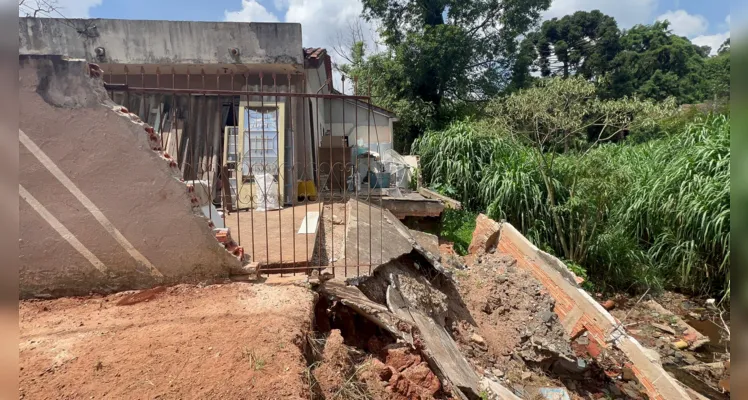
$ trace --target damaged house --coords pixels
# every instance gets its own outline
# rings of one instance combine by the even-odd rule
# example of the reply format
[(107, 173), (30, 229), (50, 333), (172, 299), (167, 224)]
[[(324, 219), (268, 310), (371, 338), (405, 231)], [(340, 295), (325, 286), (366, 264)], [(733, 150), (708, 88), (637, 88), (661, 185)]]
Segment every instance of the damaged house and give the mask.
[[(366, 96), (346, 95), (334, 89), (330, 57), (323, 48), (303, 48), (300, 24), (33, 18), (19, 18), (19, 51), (24, 89), (41, 96), (62, 119), (80, 119), (81, 111), (72, 109), (111, 102), (114, 111), (149, 129), (148, 147), (171, 165), (168, 174), (187, 183), (196, 198), (192, 200), (210, 220), (210, 229), (231, 227), (234, 236), (252, 236), (251, 259), (259, 259), (260, 250), (268, 262), (308, 258), (315, 242), (304, 236), (293, 237), (319, 194), (346, 191), (354, 156), (369, 151), (381, 152), (391, 148), (393, 124), (397, 121), (393, 113), (370, 104)], [(118, 137), (107, 133), (120, 127), (112, 124), (69, 124), (51, 132), (37, 116), (44, 111), (22, 105), (21, 128), (55, 165), (63, 160), (91, 159), (109, 167), (87, 165), (88, 170), (100, 171), (89, 179), (99, 182), (97, 192), (107, 202), (114, 197), (136, 211), (130, 218), (136, 220), (170, 221), (169, 210), (154, 211), (158, 206), (136, 206), (147, 201), (157, 205), (164, 199), (148, 199), (151, 189), (138, 191), (138, 185), (161, 185), (160, 180), (139, 170), (147, 169), (143, 162), (123, 151)], [(163, 235), (177, 238), (178, 232), (166, 229), (150, 240), (151, 229), (142, 228), (142, 245), (124, 245), (138, 253), (141, 246), (156, 254)], [(81, 88), (97, 86), (81, 77), (91, 67), (107, 92), (95, 100)], [(29, 249), (29, 268), (49, 270), (50, 277), (35, 280), (56, 279), (56, 267), (50, 261), (33, 259), (38, 252)], [(21, 181), (33, 196), (32, 186), (47, 191), (51, 176), (22, 176)], [(174, 268), (194, 271), (191, 261), (207, 264), (198, 257), (184, 256)], [(271, 210), (284, 208), (268, 221), (268, 213), (259, 218), (247, 215), (255, 209)], [(84, 139), (96, 145), (85, 150), (69, 144)], [(234, 243), (226, 248), (241, 258), (245, 251)], [(301, 242), (302, 237), (307, 244), (283, 248), (282, 242)], [(72, 263), (85, 270), (91, 266), (85, 259)], [(236, 219), (227, 224), (226, 213), (238, 211)], [(68, 230), (69, 222), (57, 214), (58, 222)], [(124, 201), (122, 187), (134, 194)], [(221, 242), (227, 241), (225, 232), (215, 234)], [(107, 209), (93, 201), (107, 219)], [(22, 227), (29, 222), (22, 207)], [(49, 207), (44, 198), (37, 198), (40, 206)], [(306, 202), (303, 210), (298, 209), (299, 200)], [(48, 146), (70, 149), (51, 151)], [(97, 253), (87, 244), (85, 252)], [(148, 254), (136, 257), (148, 261)], [(223, 274), (224, 269), (207, 274)], [(75, 135), (65, 132), (77, 128)]]

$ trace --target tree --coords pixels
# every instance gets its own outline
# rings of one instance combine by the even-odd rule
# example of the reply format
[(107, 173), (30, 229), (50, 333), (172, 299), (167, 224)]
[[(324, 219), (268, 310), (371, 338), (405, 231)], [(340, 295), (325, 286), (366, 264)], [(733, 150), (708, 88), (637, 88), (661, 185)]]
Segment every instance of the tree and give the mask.
[[(541, 11), (551, 5), (549, 0), (363, 0), (365, 19), (379, 21), (381, 37), (388, 50), (371, 62), (368, 67), (385, 67), (389, 70), (372, 72), (382, 78), (378, 83), (386, 85), (386, 89), (395, 94), (393, 100), (415, 103), (418, 109), (427, 108), (433, 109), (431, 123), (439, 127), (450, 120), (455, 107), (485, 100), (497, 94), (508, 84), (511, 64), (516, 55), (517, 37), (523, 34), (538, 20)], [(428, 127), (412, 123), (408, 132), (400, 132), (406, 137), (403, 142), (407, 145)]]
[(728, 38), (719, 48), (717, 55), (710, 57), (705, 61), (704, 70), (704, 74), (706, 81), (706, 89), (708, 96), (708, 100), (712, 101), (715, 108), (721, 101), (725, 102), (730, 99), (730, 71), (730, 39)]
[[(563, 255), (567, 260), (578, 261), (585, 254), (584, 241), (579, 233), (595, 233), (588, 222), (601, 219), (587, 216), (577, 208), (569, 207), (574, 204), (574, 182), (570, 185), (572, 189), (564, 195), (564, 201), (560, 201), (556, 180), (558, 176), (556, 161), (557, 156), (568, 150), (570, 142), (575, 143), (574, 147), (580, 154), (579, 160), (598, 144), (608, 140), (627, 130), (654, 125), (659, 120), (671, 114), (674, 109), (674, 100), (670, 99), (657, 105), (650, 100), (644, 101), (633, 98), (602, 100), (596, 94), (596, 85), (578, 76), (565, 79), (558, 77), (541, 80), (538, 85), (493, 101), (488, 109), (498, 132), (505, 132), (531, 148), (534, 155), (535, 167), (541, 176), (545, 189), (547, 205)], [(587, 139), (590, 129), (597, 133), (591, 143)]]
[(590, 80), (594, 80), (608, 71), (610, 63), (620, 50), (620, 33), (615, 19), (602, 13), (598, 9), (590, 12), (580, 11), (560, 19), (554, 18), (543, 23), (540, 30), (529, 35), (524, 41), (528, 44), (522, 47), (534, 61), (533, 66), (539, 70), (542, 76), (557, 76), (568, 77), (575, 74), (579, 74)]
[(58, 8), (57, 0), (19, 0), (19, 14), (23, 14), (28, 17), (35, 17), (41, 16), (50, 17), (52, 13), (59, 12)]
[(611, 72), (601, 91), (605, 96), (617, 98), (634, 95), (659, 100), (663, 100), (669, 97), (676, 97), (679, 103), (694, 103), (702, 101), (708, 96), (705, 85), (704, 64), (709, 50), (692, 44), (688, 39), (670, 33), (668, 21), (659, 21), (651, 25), (637, 25), (624, 33), (620, 39), (621, 50), (611, 63)]

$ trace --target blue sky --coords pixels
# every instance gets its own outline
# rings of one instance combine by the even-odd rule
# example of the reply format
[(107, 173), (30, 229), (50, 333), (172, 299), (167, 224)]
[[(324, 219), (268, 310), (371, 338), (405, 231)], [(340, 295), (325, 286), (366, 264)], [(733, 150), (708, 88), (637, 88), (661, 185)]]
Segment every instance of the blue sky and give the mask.
[[(356, 20), (361, 10), (361, 0), (57, 0), (63, 14), (68, 17), (218, 21), (276, 21), (299, 22), (303, 25), (304, 46), (331, 47), (336, 43), (338, 34), (346, 31), (350, 22)], [(545, 18), (558, 17), (580, 10), (599, 9), (603, 12), (616, 18), (623, 29), (638, 23), (651, 23), (657, 19), (669, 19), (674, 32), (688, 37), (698, 44), (716, 47), (729, 36), (729, 16), (731, 12), (729, 0), (553, 0), (551, 8), (544, 14)], [(377, 35), (372, 25), (364, 24), (366, 33), (373, 45)], [(25, 0), (31, 2), (38, 0)]]

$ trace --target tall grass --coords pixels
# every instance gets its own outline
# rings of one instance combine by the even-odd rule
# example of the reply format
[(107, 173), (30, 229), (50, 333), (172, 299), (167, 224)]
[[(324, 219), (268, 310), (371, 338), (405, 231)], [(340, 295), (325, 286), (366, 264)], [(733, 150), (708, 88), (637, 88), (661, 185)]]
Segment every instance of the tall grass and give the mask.
[[(602, 288), (633, 291), (665, 287), (729, 297), (730, 269), (729, 145), (730, 139), (729, 119), (723, 116), (714, 116), (691, 123), (684, 131), (640, 144), (624, 143), (602, 145), (586, 153), (567, 153), (558, 157), (551, 178), (557, 199), (555, 213), (561, 217), (562, 232), (571, 248), (568, 260), (585, 268), (592, 281)], [(493, 132), (485, 132), (482, 124), (461, 122), (442, 132), (429, 132), (413, 146), (420, 156), (425, 182), (447, 188), (472, 210), (488, 213), (492, 218), (508, 220), (539, 246), (560, 256), (564, 256), (558, 233), (551, 219), (551, 207), (532, 150)]]
[(633, 229), (651, 261), (663, 268), (663, 273), (674, 285), (697, 292), (716, 293), (729, 296), (730, 272), (730, 123), (726, 116), (715, 116), (690, 125), (683, 134), (658, 143), (652, 162), (647, 163), (622, 207), (622, 220)]
[(484, 174), (484, 169), (491, 164), (492, 160), (502, 158), (511, 150), (511, 145), (505, 141), (493, 136), (483, 134), (476, 127), (477, 123), (468, 121), (454, 122), (445, 131), (431, 131), (415, 141), (412, 146), (412, 151), (421, 156), (421, 165), (423, 179), (430, 184), (443, 187), (446, 192), (455, 197), (469, 207), (477, 209), (481, 208), (480, 200), (476, 195), (479, 190), (479, 183)]

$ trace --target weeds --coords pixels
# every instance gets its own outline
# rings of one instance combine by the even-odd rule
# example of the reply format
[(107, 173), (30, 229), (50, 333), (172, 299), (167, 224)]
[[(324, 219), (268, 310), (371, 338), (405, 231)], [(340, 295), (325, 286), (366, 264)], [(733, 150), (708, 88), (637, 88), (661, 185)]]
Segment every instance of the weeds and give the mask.
[(257, 355), (256, 351), (245, 347), (242, 353), (243, 358), (248, 360), (250, 365), (255, 371), (259, 371), (265, 368), (266, 363), (265, 359)]
[[(421, 157), (424, 182), (445, 194), (461, 200), (468, 211), (445, 210), (441, 236), (455, 243), (455, 251), (464, 255), (470, 243), (476, 212), (486, 212), (492, 219), (506, 219), (538, 246), (567, 260), (579, 275), (586, 275), (597, 290), (622, 290), (635, 292), (672, 288), (730, 299), (730, 120), (724, 116), (709, 116), (688, 124), (674, 125), (681, 132), (671, 133), (672, 125), (662, 129), (668, 132), (639, 143), (628, 142), (605, 144), (590, 150), (583, 156), (573, 150), (555, 158), (554, 175), (550, 177), (556, 204), (552, 210), (546, 188), (528, 148), (495, 132), (481, 132), (487, 128), (479, 123), (459, 122), (440, 132), (429, 132), (414, 144), (414, 149)], [(560, 217), (561, 233), (552, 221), (552, 213)], [(570, 246), (563, 248), (560, 234)]]
[(445, 209), (442, 215), (440, 236), (449, 241), (453, 242), (455, 252), (461, 255), (465, 255), (472, 239), (472, 233), (475, 228), (475, 221), (477, 214), (468, 211), (449, 209)]

